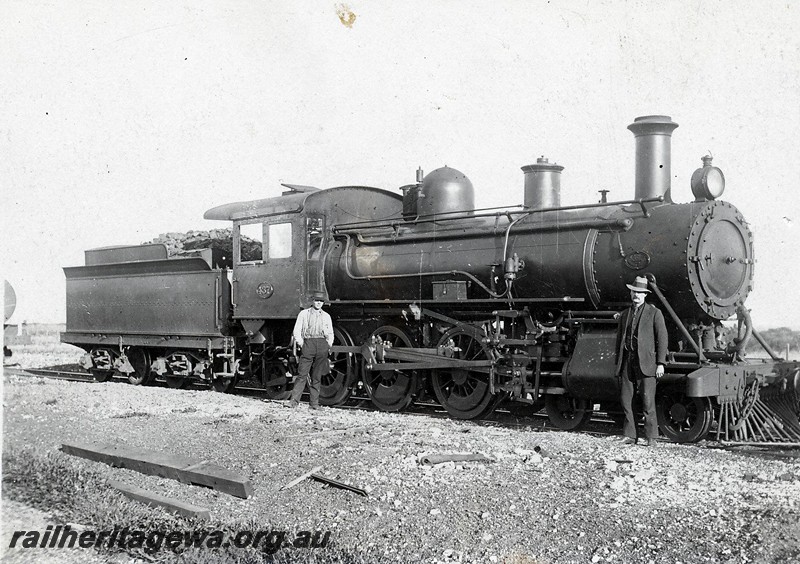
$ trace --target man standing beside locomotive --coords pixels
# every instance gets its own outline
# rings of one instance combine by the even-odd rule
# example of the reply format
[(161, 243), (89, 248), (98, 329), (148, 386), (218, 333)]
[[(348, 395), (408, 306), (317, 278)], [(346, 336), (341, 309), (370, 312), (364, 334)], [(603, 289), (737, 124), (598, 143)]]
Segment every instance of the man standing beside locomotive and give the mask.
[(294, 384), (289, 407), (295, 408), (298, 404), (307, 380), (309, 384), (310, 409), (320, 409), (319, 399), (321, 380), (322, 376), (330, 372), (328, 357), (334, 338), (332, 320), (329, 314), (322, 309), (325, 300), (323, 293), (316, 293), (312, 296), (313, 302), (312, 306), (301, 311), (297, 318), (293, 332), (294, 341), (301, 349), (298, 370), (298, 376)]
[(664, 375), (668, 342), (668, 336), (663, 315), (659, 309), (652, 305), (644, 303), (646, 296), (649, 292), (647, 278), (637, 276), (633, 284), (627, 284), (633, 304), (621, 317), (621, 401), (625, 415), (624, 430), (625, 444), (636, 444), (638, 439), (633, 407), (634, 398), (640, 395), (645, 418), (645, 433), (644, 446), (650, 446), (658, 436), (658, 427), (655, 404), (656, 382)]

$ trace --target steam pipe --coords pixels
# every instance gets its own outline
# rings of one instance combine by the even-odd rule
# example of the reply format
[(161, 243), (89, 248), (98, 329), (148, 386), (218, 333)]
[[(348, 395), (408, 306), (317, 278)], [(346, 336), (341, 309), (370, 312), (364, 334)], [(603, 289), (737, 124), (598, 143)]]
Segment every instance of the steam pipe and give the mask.
[[(355, 235), (360, 244), (385, 244), (394, 243), (400, 240), (404, 242), (417, 242), (433, 240), (458, 239), (473, 237), (486, 236), (486, 230), (456, 231), (450, 232), (442, 231), (426, 233), (413, 233), (401, 236), (390, 235), (371, 237), (365, 237), (357, 230), (339, 230), (336, 235)], [(540, 225), (528, 225), (523, 228), (519, 228), (515, 233), (525, 232), (531, 233), (575, 229), (619, 229), (627, 232), (634, 222), (629, 218), (607, 220), (597, 219), (558, 223), (551, 223)], [(506, 229), (505, 237), (507, 238), (509, 229), (527, 216), (523, 216), (512, 221)], [(505, 243), (503, 256), (505, 261), (507, 249)]]
[(773, 360), (778, 361), (784, 360), (769, 346), (760, 334), (760, 333), (753, 328), (752, 330), (752, 334), (761, 345), (764, 349), (770, 356)]
[(694, 349), (700, 362), (705, 362), (706, 360), (701, 347), (693, 339), (687, 329), (668, 302), (665, 297), (656, 284), (655, 278), (652, 274), (648, 274), (647, 277), (650, 287), (667, 310), (673, 321), (690, 344)]
[(741, 354), (745, 351), (747, 345), (753, 333), (752, 321), (748, 310), (741, 304), (737, 309), (737, 317), (739, 321), (739, 334), (741, 331), (741, 325), (744, 324), (745, 329), (745, 333), (742, 337), (737, 336), (734, 340), (734, 348), (735, 354), (741, 358)]
[[(522, 214), (526, 216), (538, 213), (610, 207), (619, 207), (632, 204), (662, 203), (666, 200), (662, 194), (651, 198), (636, 199), (613, 202), (586, 204), (531, 210), (506, 210), (501, 213), (478, 213), (474, 215), (467, 216), (462, 212), (449, 212), (437, 215), (420, 216), (413, 224), (439, 222), (450, 220), (460, 221), (468, 217), (470, 219), (482, 217), (498, 217), (503, 215)], [(332, 226), (332, 232), (336, 234), (353, 233), (360, 229), (394, 228), (411, 222), (395, 221), (388, 222), (356, 222), (337, 225)], [(492, 210), (500, 208), (488, 208)]]
[(502, 298), (510, 294), (512, 285), (512, 281), (506, 280), (506, 290), (501, 294), (495, 293), (477, 278), (469, 272), (457, 270), (429, 272), (423, 272), (403, 274), (372, 275), (362, 276), (357, 276), (353, 274), (350, 268), (350, 252), (352, 239), (350, 235), (345, 234), (347, 241), (344, 253), (345, 265), (345, 271), (348, 277), (354, 280), (363, 280), (394, 279), (425, 276), (461, 275), (467, 277), (488, 293), (491, 297), (498, 298)]

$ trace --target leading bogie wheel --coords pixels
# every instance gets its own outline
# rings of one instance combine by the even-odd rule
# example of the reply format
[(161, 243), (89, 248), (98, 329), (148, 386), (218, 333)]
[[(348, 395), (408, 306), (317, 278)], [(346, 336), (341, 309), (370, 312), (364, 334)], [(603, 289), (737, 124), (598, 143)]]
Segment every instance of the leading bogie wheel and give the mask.
[[(600, 404), (600, 409), (604, 411), (608, 418), (612, 420), (615, 426), (622, 428), (625, 420), (625, 416), (622, 405), (616, 402), (605, 402)], [(635, 413), (638, 420), (638, 413)]]
[[(451, 416), (460, 419), (476, 419), (489, 415), (498, 404), (499, 398), (490, 392), (490, 367), (458, 367), (433, 370), (431, 381), (434, 392), (439, 402)], [(453, 328), (444, 334), (439, 342), (440, 346), (454, 345), (454, 359), (472, 361), (492, 361), (492, 351), (474, 335), (460, 328)]]
[(509, 401), (501, 405), (500, 407), (506, 409), (512, 416), (521, 418), (526, 417), (531, 417), (538, 412), (544, 407), (544, 399), (539, 399), (531, 403), (513, 401)]
[(684, 443), (696, 442), (703, 439), (707, 435), (714, 420), (714, 410), (710, 398), (704, 397), (692, 397), (686, 396), (685, 392), (680, 386), (667, 386), (657, 388), (656, 409), (659, 428), (664, 435), (673, 442)]
[(583, 427), (592, 415), (592, 408), (589, 400), (576, 398), (564, 394), (560, 395), (546, 395), (545, 406), (548, 417), (551, 423), (556, 427), (563, 430), (578, 430)]
[[(371, 370), (364, 367), (362, 379), (368, 395), (375, 406), (382, 411), (395, 412), (403, 410), (412, 404), (418, 392), (419, 382), (419, 374), (417, 370)], [(411, 338), (399, 328), (388, 325), (374, 330), (371, 337), (376, 337), (392, 348), (412, 347)], [(385, 363), (390, 364), (392, 360), (385, 360)]]

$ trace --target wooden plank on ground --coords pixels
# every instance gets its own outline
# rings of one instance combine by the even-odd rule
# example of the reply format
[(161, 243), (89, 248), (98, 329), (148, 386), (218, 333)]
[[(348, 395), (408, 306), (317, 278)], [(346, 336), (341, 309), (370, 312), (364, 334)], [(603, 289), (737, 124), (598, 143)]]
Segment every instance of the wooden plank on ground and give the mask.
[(352, 491), (366, 497), (369, 495), (364, 489), (349, 485), (339, 481), (331, 479), (316, 473), (312, 473), (310, 477), (325, 484), (334, 486), (343, 489), (347, 490)]
[(314, 474), (322, 470), (323, 466), (317, 466), (283, 486), (281, 489), (286, 489), (290, 488)]
[(190, 517), (205, 519), (210, 519), (210, 513), (209, 509), (194, 505), (160, 495), (135, 486), (112, 480), (108, 483), (127, 497), (143, 503), (149, 506), (155, 506), (162, 507), (171, 512)]
[(65, 453), (123, 468), (131, 469), (147, 475), (154, 475), (179, 481), (184, 483), (209, 487), (245, 499), (252, 495), (252, 486), (250, 481), (239, 475), (222, 467), (204, 460), (193, 459), (189, 457), (139, 449), (125, 445), (98, 443), (63, 443), (61, 449)]

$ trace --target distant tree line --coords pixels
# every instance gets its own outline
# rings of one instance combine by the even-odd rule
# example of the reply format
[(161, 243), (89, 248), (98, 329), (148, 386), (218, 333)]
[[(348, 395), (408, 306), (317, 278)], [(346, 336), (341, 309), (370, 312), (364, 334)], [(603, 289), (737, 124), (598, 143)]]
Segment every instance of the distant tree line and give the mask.
[[(786, 351), (787, 344), (791, 350), (796, 351), (800, 350), (800, 332), (786, 327), (768, 329), (763, 331), (759, 331), (759, 333), (767, 344), (777, 353), (781, 354)], [(748, 352), (754, 352), (761, 351), (762, 347), (755, 339), (751, 339), (747, 348)]]

